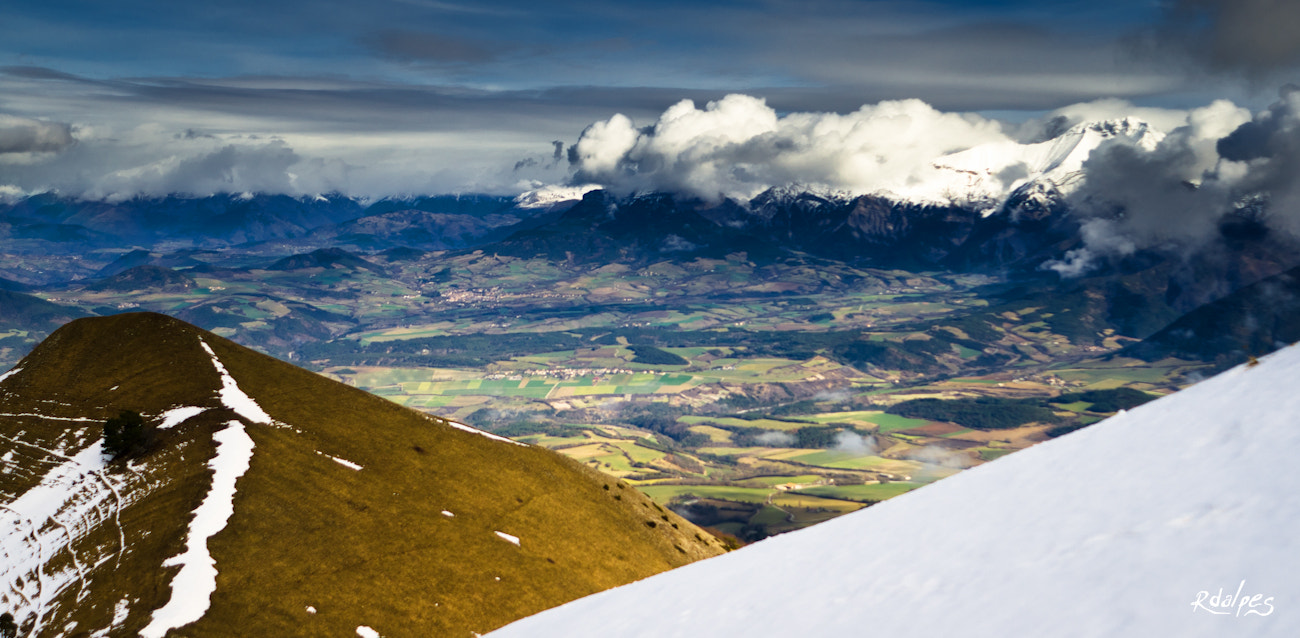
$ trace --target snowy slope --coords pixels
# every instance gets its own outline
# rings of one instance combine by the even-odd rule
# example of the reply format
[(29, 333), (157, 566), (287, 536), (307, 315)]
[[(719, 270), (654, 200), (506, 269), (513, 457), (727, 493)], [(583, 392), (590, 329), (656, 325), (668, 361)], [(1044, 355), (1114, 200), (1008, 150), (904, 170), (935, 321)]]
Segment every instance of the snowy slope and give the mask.
[[(7, 504), (0, 505), (0, 606), (20, 620), (33, 614), (38, 629), (60, 594), (68, 587), (79, 586), (84, 590), (87, 571), (103, 561), (113, 560), (121, 550), (120, 545), (96, 556), (83, 556), (74, 550), (75, 542), (99, 525), (114, 521), (123, 504), (122, 493), (133, 477), (107, 473), (102, 443), (98, 441), (70, 457), (52, 450), (35, 449), (58, 462), (37, 485)], [(65, 567), (50, 569), (53, 559), (65, 557)]]
[(1300, 450), (1300, 348), (1291, 346), (1248, 368), (1244, 366), (1076, 433), (1039, 445), (862, 511), (572, 603), (512, 624), (492, 634), (492, 638), (608, 636), (991, 636), (1300, 636), (1300, 473), (1294, 470)]
[(983, 204), (988, 212), (995, 210), (1016, 190), (1032, 183), (1067, 196), (1081, 184), (1084, 163), (1095, 150), (1106, 143), (1126, 144), (1150, 151), (1164, 138), (1164, 134), (1137, 118), (1082, 123), (1049, 140), (1028, 144), (1006, 141), (984, 144), (938, 158), (923, 179), (893, 191), (894, 197), (913, 202), (938, 204), (961, 203)]

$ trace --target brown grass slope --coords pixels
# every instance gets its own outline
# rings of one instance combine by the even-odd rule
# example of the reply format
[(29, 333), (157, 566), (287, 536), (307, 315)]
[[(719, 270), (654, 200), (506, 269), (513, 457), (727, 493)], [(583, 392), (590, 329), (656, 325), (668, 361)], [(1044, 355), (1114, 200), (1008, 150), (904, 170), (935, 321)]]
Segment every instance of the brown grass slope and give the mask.
[[(244, 423), (256, 445), (248, 472), (238, 482), (232, 519), (208, 544), (219, 573), (211, 608), (202, 620), (171, 633), (186, 636), (346, 636), (365, 624), (388, 636), (470, 636), (567, 601), (722, 552), (716, 540), (629, 488), (548, 450), (510, 444), (453, 428), (434, 419), (263, 355), (163, 315), (142, 313), (74, 321), (52, 335), (17, 366), (23, 370), (0, 384), (0, 414), (39, 410), (42, 414), (101, 419), (127, 408), (154, 416), (175, 405), (219, 406), (219, 378), (198, 339), (208, 342), (241, 388), (277, 421), (272, 426)], [(115, 603), (129, 598), (131, 613), (115, 634), (134, 635), (170, 594), (168, 583), (176, 568), (161, 568), (163, 560), (182, 551), (186, 524), (210, 484), (211, 433), (236, 415), (226, 410), (213, 410), (163, 434), (158, 449), (131, 468), (148, 487), (148, 494), (125, 509), (120, 520), (129, 550), (116, 569), (110, 559), (94, 570), (81, 603), (70, 590), (44, 624), (50, 636), (76, 620), (74, 634), (109, 625)], [(69, 454), (99, 438), (99, 423), (28, 421), (0, 416), (0, 434), (46, 447), (63, 440)], [(40, 472), (4, 474), (0, 487), (9, 499), (40, 481)], [(106, 555), (114, 551), (118, 532), (96, 528), (82, 543)], [(497, 530), (521, 538), (519, 547), (497, 536)], [(359, 472), (334, 461), (331, 455), (364, 467)], [(19, 445), (0, 438), (0, 454)]]

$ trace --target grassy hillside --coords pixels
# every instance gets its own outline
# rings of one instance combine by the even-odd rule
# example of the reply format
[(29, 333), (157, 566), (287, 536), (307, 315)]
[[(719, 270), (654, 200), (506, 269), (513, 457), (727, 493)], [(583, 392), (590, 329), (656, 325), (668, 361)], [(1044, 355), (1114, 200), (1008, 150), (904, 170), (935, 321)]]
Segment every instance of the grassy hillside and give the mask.
[[(75, 321), (55, 333), (19, 364), (20, 371), (3, 381), (0, 413), (93, 420), (67, 421), (30, 417), (0, 417), (0, 457), (13, 450), (0, 481), (6, 503), (37, 484), (55, 454), (69, 455), (98, 440), (102, 420), (122, 409), (137, 410), (156, 422), (161, 412), (183, 404), (211, 409), (161, 434), (158, 448), (141, 459), (115, 462), (109, 470), (124, 487), (119, 529), (128, 551), (118, 552), (117, 521), (107, 516), (74, 544), (81, 565), (97, 564), (80, 585), (68, 587), (43, 618), (44, 635), (55, 635), (70, 621), (86, 631), (114, 625), (114, 634), (133, 635), (167, 599), (173, 568), (160, 568), (164, 560), (181, 552), (189, 516), (207, 491), (213, 432), (240, 418), (255, 444), (250, 468), (238, 481), (232, 518), (208, 544), (219, 573), (210, 609), (200, 621), (170, 634), (189, 636), (296, 636), (351, 635), (363, 624), (385, 635), (469, 636), (573, 599), (721, 552), (721, 544), (627, 486), (547, 450), (490, 439), (307, 372), (165, 316), (141, 313)], [(253, 423), (222, 407), (216, 393), (222, 383), (199, 339), (207, 342), (242, 390), (275, 420), (271, 425)], [(126, 617), (112, 622), (125, 600)], [(496, 532), (519, 538), (517, 546)], [(65, 551), (55, 559), (73, 562)]]

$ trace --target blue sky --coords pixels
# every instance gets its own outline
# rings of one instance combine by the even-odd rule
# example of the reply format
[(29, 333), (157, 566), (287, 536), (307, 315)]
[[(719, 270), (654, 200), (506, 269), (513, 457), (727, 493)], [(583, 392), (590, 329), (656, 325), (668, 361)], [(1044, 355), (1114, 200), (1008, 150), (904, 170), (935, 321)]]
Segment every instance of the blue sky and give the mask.
[[(528, 181), (563, 179), (564, 166), (550, 159), (554, 141), (572, 144), (587, 125), (621, 112), (644, 124), (684, 97), (702, 104), (736, 92), (763, 98), (776, 111), (848, 112), (882, 100), (918, 98), (942, 111), (979, 112), (1017, 121), (1074, 103), (1116, 97), (1141, 106), (1191, 108), (1221, 97), (1258, 109), (1275, 99), (1277, 87), (1295, 67), (1294, 10), (1268, 22), (1246, 14), (1240, 20), (1264, 30), (1242, 44), (1229, 29), (1240, 5), (1294, 6), (1294, 0), (1135, 2), (887, 2), (858, 0), (667, 2), (469, 2), (434, 0), (273, 0), (200, 3), (129, 0), (115, 3), (11, 0), (0, 7), (0, 188), (27, 192), (48, 188), (96, 194), (186, 186), (155, 175), (231, 146), (248, 157), (279, 157), (292, 182), (258, 182), (233, 166), (230, 188), (337, 189), (376, 194), (423, 191), (517, 190)], [(1276, 40), (1280, 49), (1235, 57), (1226, 52)], [(521, 162), (537, 171), (520, 175)]]

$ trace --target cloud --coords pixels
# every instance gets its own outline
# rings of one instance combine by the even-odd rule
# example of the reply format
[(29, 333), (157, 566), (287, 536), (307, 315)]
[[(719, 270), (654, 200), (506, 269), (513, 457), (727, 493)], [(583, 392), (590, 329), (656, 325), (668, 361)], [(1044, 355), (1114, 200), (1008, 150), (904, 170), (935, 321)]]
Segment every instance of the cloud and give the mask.
[(587, 127), (568, 154), (578, 182), (599, 183), (617, 191), (653, 190), (689, 193), (709, 200), (724, 197), (748, 199), (771, 186), (797, 183), (858, 192), (905, 190), (932, 175), (936, 157), (984, 143), (1010, 140), (998, 122), (973, 115), (940, 112), (918, 100), (891, 101), (862, 107), (851, 113), (792, 113), (782, 116), (759, 98), (734, 93), (698, 109), (692, 100), (682, 100), (662, 113), (654, 124), (641, 129), (621, 113)]
[(1300, 88), (1289, 85), (1281, 91), (1280, 100), (1219, 141), (1216, 148), (1226, 161), (1234, 162), (1236, 191), (1248, 194), (1261, 194), (1267, 198), (1267, 219), (1271, 225), (1300, 234), (1300, 157)]
[[(925, 446), (920, 448), (909, 451), (906, 457), (924, 464), (949, 468), (962, 468), (970, 466), (972, 462), (969, 456), (960, 452), (938, 446)], [(932, 468), (924, 468), (920, 474), (922, 476), (929, 476)]]
[(830, 402), (837, 403), (847, 401), (853, 397), (853, 393), (848, 390), (829, 390), (820, 392), (812, 397), (812, 401), (825, 402)]
[(11, 154), (56, 153), (68, 148), (75, 143), (70, 124), (43, 121), (0, 114), (0, 157)]
[(1290, 0), (1173, 0), (1165, 3), (1162, 22), (1150, 32), (1149, 36), (1156, 47), (1182, 54), (1213, 72), (1245, 72), (1257, 78), (1273, 72), (1295, 67), (1300, 61), (1300, 3)]
[(350, 183), (352, 167), (338, 160), (300, 155), (284, 140), (245, 136), (172, 133), (166, 128), (154, 124), (124, 129), (109, 127), (82, 127), (75, 129), (77, 138), (74, 144), (61, 145), (62, 136), (44, 146), (28, 144), (21, 148), (60, 148), (58, 153), (45, 152), (39, 160), (11, 161), (11, 157), (38, 155), (31, 153), (0, 154), (0, 164), (4, 169), (1, 184), (26, 194), (51, 190), (67, 195), (92, 199), (121, 199), (139, 195), (191, 194), (200, 195), (222, 192), (259, 192), (293, 194), (311, 194), (341, 190)]
[(1224, 223), (1235, 216), (1272, 229), (1300, 235), (1300, 186), (1295, 181), (1300, 172), (1300, 90), (1287, 86), (1275, 104), (1255, 114), (1223, 100), (1189, 112), (1185, 125), (1175, 129), (1151, 150), (1117, 143), (1099, 147), (1084, 164), (1084, 184), (1069, 198), (1073, 213), (1081, 217), (1084, 246), (1045, 266), (1069, 277), (1086, 273), (1101, 260), (1151, 248), (1192, 252), (1220, 239)]
[(789, 447), (795, 443), (796, 437), (786, 432), (774, 431), (767, 431), (755, 437), (755, 441), (764, 446), (773, 447)]
[(1138, 106), (1128, 100), (1110, 97), (1073, 104), (1055, 109), (1043, 117), (1032, 119), (1020, 125), (1017, 137), (1023, 142), (1035, 142), (1050, 139), (1064, 132), (1070, 127), (1081, 123), (1121, 119), (1131, 117), (1147, 122), (1160, 131), (1171, 131), (1186, 124), (1189, 114), (1188, 110)]
[(869, 455), (876, 454), (878, 450), (878, 446), (874, 436), (864, 436), (851, 431), (844, 430), (837, 433), (835, 439), (835, 450), (852, 453), (858, 455)]
[(220, 192), (242, 192), (301, 193), (294, 183), (295, 177), (289, 170), (302, 159), (283, 142), (276, 141), (262, 145), (240, 145), (230, 144), (211, 152), (184, 158), (170, 158), (142, 166), (111, 172), (98, 185), (100, 192), (91, 194), (140, 193), (159, 194), (178, 193), (202, 195)]

